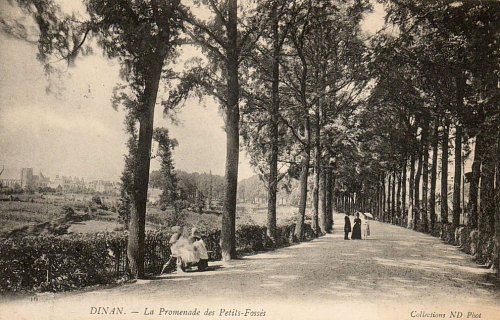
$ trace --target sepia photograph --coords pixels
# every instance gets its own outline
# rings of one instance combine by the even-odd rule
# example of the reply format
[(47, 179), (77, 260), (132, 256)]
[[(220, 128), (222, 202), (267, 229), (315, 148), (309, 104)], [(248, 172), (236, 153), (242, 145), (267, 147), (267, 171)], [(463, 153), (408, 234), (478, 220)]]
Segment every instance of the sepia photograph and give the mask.
[(351, 320), (500, 319), (500, 0), (0, 0), (0, 320), (123, 320), (166, 319), (189, 320), (255, 319), (266, 320)]

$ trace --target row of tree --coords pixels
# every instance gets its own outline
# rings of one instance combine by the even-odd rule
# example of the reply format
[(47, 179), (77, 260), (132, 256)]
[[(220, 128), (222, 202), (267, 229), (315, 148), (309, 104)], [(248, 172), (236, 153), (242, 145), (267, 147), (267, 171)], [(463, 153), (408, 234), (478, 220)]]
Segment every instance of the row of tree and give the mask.
[[(444, 1), (422, 2), (388, 0), (383, 2), (387, 11), (386, 28), (392, 31), (379, 34), (370, 40), (371, 56), (369, 70), (372, 81), (369, 97), (350, 126), (355, 128), (357, 145), (357, 186), (349, 196), (353, 199), (355, 208), (376, 212), (380, 219), (426, 232), (448, 234), (452, 239), (458, 227), (467, 226), (469, 231), (478, 233), (478, 254), (483, 261), (491, 263), (497, 271), (500, 242), (500, 168), (499, 49), (500, 3), (492, 1)], [(470, 153), (472, 160), (471, 172), (463, 173), (464, 162)], [(463, 180), (468, 184), (468, 195), (464, 195)]]
[[(462, 146), (472, 138), (476, 141), (470, 191), (471, 227), (478, 227), (489, 241), (496, 235), (498, 253), (498, 198), (498, 126), (498, 3), (490, 1), (441, 1), (425, 2), (383, 0), (387, 13), (386, 28), (370, 38), (361, 32), (361, 23), (371, 7), (369, 0), (264, 0), (260, 1), (214, 0), (83, 0), (87, 11), (84, 18), (66, 14), (51, 0), (17, 0), (18, 4), (33, 16), (40, 29), (39, 58), (51, 72), (55, 70), (49, 59), (55, 54), (72, 64), (79, 53), (90, 53), (93, 44), (98, 44), (109, 58), (119, 59), (125, 85), (116, 87), (113, 103), (127, 110), (126, 129), (130, 136), (123, 178), (122, 207), (130, 211), (128, 254), (133, 276), (144, 277), (144, 242), (147, 193), (153, 137), (158, 143), (163, 172), (173, 171), (170, 152), (175, 144), (165, 129), (152, 130), (159, 85), (165, 85), (168, 93), (162, 103), (166, 115), (194, 94), (215, 97), (224, 113), (227, 147), (221, 241), (223, 259), (235, 258), (235, 226), (240, 138), (267, 188), (268, 212), (267, 232), (271, 241), (275, 239), (278, 183), (290, 178), (300, 181), (300, 198), (296, 219), (295, 238), (301, 240), (307, 201), (312, 192), (313, 216), (312, 225), (317, 234), (331, 231), (333, 202), (348, 208), (372, 208), (383, 219), (433, 229), (436, 221), (437, 156), (441, 153), (441, 221), (447, 219), (448, 154), (450, 141), (455, 141), (454, 190), (460, 190)], [(172, 71), (181, 45), (200, 47), (204, 57), (191, 59), (181, 74)], [(452, 226), (458, 226), (459, 200), (452, 207)], [(453, 199), (460, 199), (458, 191), (453, 193)]]
[[(211, 12), (213, 20), (199, 20), (191, 15), (186, 32), (193, 43), (199, 45), (206, 54), (207, 61), (194, 60), (181, 76), (181, 81), (169, 95), (168, 103), (170, 107), (180, 104), (194, 92), (200, 96), (211, 95), (219, 101), (223, 110), (227, 137), (227, 152), (224, 211), (223, 209), (221, 243), (223, 258), (228, 259), (235, 256), (235, 228), (238, 158), (241, 134), (244, 145), (267, 188), (268, 212), (267, 233), (272, 243), (276, 236), (276, 209), (278, 184), (284, 178), (300, 178), (300, 200), (295, 233), (296, 240), (301, 240), (306, 208), (310, 167), (314, 164), (313, 214), (313, 229), (318, 233), (329, 231), (333, 222), (331, 195), (333, 182), (332, 159), (336, 152), (335, 148), (344, 140), (342, 117), (349, 117), (360, 103), (363, 88), (368, 79), (364, 61), (365, 45), (361, 39), (360, 23), (369, 6), (368, 1), (342, 1), (337, 4), (326, 1), (273, 1), (245, 2), (238, 7), (236, 1), (207, 1), (205, 10)], [(315, 157), (313, 162), (311, 158), (313, 152)]]
[[(219, 202), (223, 199), (224, 191), (224, 177), (217, 175), (213, 175), (210, 173), (190, 173), (180, 170), (170, 171), (173, 167), (173, 163), (166, 165), (167, 171), (163, 168), (160, 170), (151, 172), (149, 186), (152, 188), (157, 188), (163, 190), (160, 199), (160, 203), (168, 206), (173, 204), (174, 200), (173, 195), (176, 195), (185, 200), (201, 198), (206, 199), (208, 205)], [(163, 162), (163, 157), (161, 161)]]

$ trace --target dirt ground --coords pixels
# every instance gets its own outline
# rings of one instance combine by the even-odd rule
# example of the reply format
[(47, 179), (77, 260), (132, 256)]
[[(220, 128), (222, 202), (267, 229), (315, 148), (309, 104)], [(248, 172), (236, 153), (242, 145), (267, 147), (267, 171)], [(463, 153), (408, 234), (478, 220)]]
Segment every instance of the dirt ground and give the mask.
[(312, 241), (227, 262), (210, 263), (210, 271), (163, 275), (153, 279), (109, 288), (98, 288), (80, 292), (40, 295), (23, 299), (9, 300), (0, 304), (0, 319), (37, 319), (221, 319), (251, 318), (270, 319), (426, 319), (430, 318), (485, 319), (500, 319), (500, 289), (490, 270), (474, 263), (469, 256), (435, 238), (399, 227), (371, 221), (372, 236), (366, 240), (343, 240), (343, 216), (336, 215), (334, 233)]

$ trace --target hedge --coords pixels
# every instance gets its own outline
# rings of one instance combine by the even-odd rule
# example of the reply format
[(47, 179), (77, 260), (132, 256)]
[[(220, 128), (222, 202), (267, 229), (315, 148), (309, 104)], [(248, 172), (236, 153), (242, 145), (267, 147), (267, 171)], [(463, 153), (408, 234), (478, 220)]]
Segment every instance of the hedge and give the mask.
[[(49, 236), (27, 237), (19, 239), (0, 239), (0, 292), (36, 292), (49, 291), (54, 292), (70, 290), (94, 285), (115, 283), (128, 279), (128, 261), (126, 256), (127, 238), (126, 232), (114, 232), (110, 233), (86, 234), (75, 234), (60, 236)], [(164, 231), (147, 231), (145, 242), (145, 270), (147, 274), (159, 274), (163, 265), (169, 258), (171, 253), (168, 243), (171, 234)], [(271, 243), (266, 235), (266, 228), (252, 225), (245, 225), (238, 228), (236, 232), (236, 244), (238, 254), (260, 251), (270, 247)], [(220, 230), (203, 237), (209, 252), (209, 258), (213, 261), (221, 259), (220, 238)], [(294, 225), (288, 225), (277, 228), (276, 242), (272, 247), (281, 247), (289, 245), (293, 242)], [(304, 231), (304, 238), (309, 239), (314, 238), (314, 232), (309, 224), (305, 224)]]

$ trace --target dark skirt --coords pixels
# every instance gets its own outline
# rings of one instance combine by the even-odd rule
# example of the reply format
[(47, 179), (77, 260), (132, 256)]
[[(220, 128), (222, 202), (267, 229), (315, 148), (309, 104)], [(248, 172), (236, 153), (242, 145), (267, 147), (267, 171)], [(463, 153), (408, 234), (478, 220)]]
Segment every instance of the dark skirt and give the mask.
[(354, 224), (354, 226), (352, 232), (351, 239), (361, 239), (361, 228), (360, 224)]

